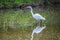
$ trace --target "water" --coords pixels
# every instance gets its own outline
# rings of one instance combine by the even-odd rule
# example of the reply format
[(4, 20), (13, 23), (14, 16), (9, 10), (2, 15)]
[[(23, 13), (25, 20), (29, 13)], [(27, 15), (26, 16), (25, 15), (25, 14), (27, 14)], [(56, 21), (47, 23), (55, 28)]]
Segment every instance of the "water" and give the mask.
[(46, 28), (46, 26), (42, 27), (38, 27), (40, 26), (36, 27), (32, 32), (31, 39), (29, 40), (33, 40), (34, 33), (38, 34), (42, 32), (42, 30)]

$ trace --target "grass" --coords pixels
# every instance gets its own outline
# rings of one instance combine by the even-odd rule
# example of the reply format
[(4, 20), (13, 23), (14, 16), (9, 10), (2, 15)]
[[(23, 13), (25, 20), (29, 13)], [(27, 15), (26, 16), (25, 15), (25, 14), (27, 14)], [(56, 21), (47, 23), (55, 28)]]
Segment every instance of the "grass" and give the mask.
[[(24, 12), (23, 12), (20, 10), (15, 11), (11, 9), (9, 10), (7, 10), (4, 12), (1, 11), (0, 14), (0, 40), (30, 40), (32, 30), (37, 26), (38, 26), (38, 21), (35, 20), (32, 16), (29, 11), (27, 12), (28, 11)], [(55, 11), (53, 10), (54, 11), (48, 10), (50, 11), (47, 10), (42, 11), (44, 12), (38, 11), (34, 11), (36, 14), (38, 12), (39, 13), (45, 17), (46, 19), (46, 21), (44, 21), (47, 27), (46, 28), (46, 29), (39, 34), (37, 36), (35, 33), (34, 38), (34, 40), (60, 40), (60, 20), (59, 16), (60, 18), (59, 14), (60, 12)]]
[[(24, 27), (22, 28), (29, 26), (34, 26), (32, 24), (34, 23), (32, 21), (34, 20), (31, 15), (31, 14), (27, 12), (23, 13), (22, 11), (16, 11), (10, 10), (12, 11), (8, 11), (4, 13), (1, 13), (0, 16), (1, 14), (0, 18), (1, 22), (0, 20), (1, 24), (1, 26), (4, 28), (4, 27), (7, 28), (7, 27), (11, 28), (15, 28)], [(30, 21), (30, 19), (31, 19), (31, 20)], [(2, 26), (2, 25), (3, 25), (4, 26)]]

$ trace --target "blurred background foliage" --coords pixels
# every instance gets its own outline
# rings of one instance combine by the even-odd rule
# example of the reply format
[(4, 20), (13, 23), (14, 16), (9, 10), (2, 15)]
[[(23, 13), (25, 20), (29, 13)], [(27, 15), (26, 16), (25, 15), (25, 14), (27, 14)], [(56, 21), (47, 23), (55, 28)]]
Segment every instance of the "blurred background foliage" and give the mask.
[[(14, 11), (12, 10), (12, 11), (4, 12), (5, 10), (4, 11), (0, 11), (0, 14), (1, 16), (0, 16), (0, 24), (2, 28), (2, 26), (9, 25), (13, 27), (12, 25), (16, 26), (16, 25), (21, 25), (19, 24), (20, 22), (23, 23), (23, 22), (27, 22), (28, 25), (31, 22), (29, 21), (30, 19), (29, 19), (30, 17), (28, 18), (29, 15), (31, 14), (28, 14), (29, 12), (24, 15), (24, 13), (22, 13), (21, 11), (19, 12), (19, 11)], [(0, 9), (2, 6), (5, 6), (7, 7), (10, 8), (16, 5), (18, 5), (23, 3), (33, 3), (36, 2), (36, 3), (39, 3), (39, 2), (46, 2), (47, 3), (47, 2), (60, 2), (59, 0), (57, 1), (57, 0), (0, 0)], [(51, 22), (52, 20), (51, 19), (53, 19), (54, 21), (53, 22), (54, 22), (54, 24), (56, 24), (57, 25), (59, 23), (59, 21), (57, 21), (57, 20), (59, 20), (59, 16), (58, 19), (54, 19), (55, 17), (57, 17), (58, 14), (54, 14), (56, 12), (53, 10), (52, 11), (46, 11), (44, 12), (44, 15), (46, 15), (47, 18), (48, 20), (48, 22)], [(49, 7), (46, 7), (47, 9), (49, 9)], [(25, 17), (28, 19), (25, 19)], [(48, 15), (46, 13), (48, 13)], [(51, 19), (49, 19), (51, 17)], [(53, 25), (53, 23), (51, 23)], [(52, 15), (50, 16), (50, 15)], [(55, 16), (55, 15), (57, 15)], [(19, 17), (21, 17), (19, 18)], [(2, 20), (2, 19), (4, 19)], [(15, 24), (17, 24), (15, 25)], [(53, 8), (52, 8), (53, 9)], [(11, 10), (11, 9), (10, 9)], [(38, 10), (38, 9), (37, 9)], [(39, 12), (40, 13), (40, 12)], [(17, 17), (18, 16), (18, 17)], [(33, 19), (33, 18), (32, 18)], [(24, 19), (25, 19), (25, 20)], [(21, 21), (20, 21), (21, 20)], [(56, 21), (55, 21), (56, 20)], [(19, 22), (19, 23), (18, 23)], [(29, 23), (28, 23), (29, 22)], [(56, 22), (56, 23), (55, 23)], [(23, 25), (23, 24), (22, 24)]]
[(53, 4), (54, 2), (58, 2), (56, 3), (60, 2), (60, 0), (0, 0), (0, 8), (3, 7), (11, 8), (11, 7), (22, 4), (23, 3), (42, 3), (49, 4)]
[(23, 3), (29, 2), (30, 3), (34, 1), (35, 0), (0, 0), (0, 6), (3, 5), (5, 5), (9, 7), (16, 5)]
[[(26, 10), (14, 9), (10, 9), (11, 7), (25, 3), (36, 3), (43, 2), (47, 3), (51, 2), (49, 3), (58, 2), (56, 3), (60, 2), (60, 0), (0, 0), (0, 8), (5, 7), (10, 8), (8, 9), (1, 9), (0, 12), (0, 40), (30, 40), (32, 30), (36, 27), (39, 26), (39, 21), (35, 20), (32, 16), (30, 12), (30, 10), (24, 9)], [(54, 6), (48, 6), (48, 8), (46, 4), (45, 6), (47, 7), (45, 8), (46, 7), (42, 8), (34, 8), (36, 9), (33, 8), (34, 13), (38, 13), (42, 15), (42, 16), (46, 18), (46, 19), (47, 20), (43, 21), (46, 27), (46, 29), (42, 32), (40, 32), (42, 33), (38, 35), (40, 36), (36, 35), (35, 34), (34, 39), (37, 40), (60, 40), (60, 10), (56, 10), (54, 8), (56, 7), (57, 9), (57, 6), (52, 5)], [(59, 8), (58, 9), (60, 8), (60, 5)]]

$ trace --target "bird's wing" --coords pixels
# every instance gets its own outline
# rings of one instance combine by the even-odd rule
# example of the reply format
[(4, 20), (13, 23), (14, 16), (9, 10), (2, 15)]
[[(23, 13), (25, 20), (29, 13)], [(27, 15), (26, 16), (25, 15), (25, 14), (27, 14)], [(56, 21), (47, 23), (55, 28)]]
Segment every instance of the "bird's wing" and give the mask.
[(35, 14), (35, 16), (39, 18), (43, 18), (44, 17), (39, 14)]
[(46, 26), (42, 27), (36, 27), (33, 31), (36, 33), (40, 33), (44, 28), (45, 30)]
[(41, 17), (43, 16), (39, 14), (34, 14), (40, 16)]
[(39, 14), (34, 14), (34, 18), (38, 20), (46, 19), (44, 17)]

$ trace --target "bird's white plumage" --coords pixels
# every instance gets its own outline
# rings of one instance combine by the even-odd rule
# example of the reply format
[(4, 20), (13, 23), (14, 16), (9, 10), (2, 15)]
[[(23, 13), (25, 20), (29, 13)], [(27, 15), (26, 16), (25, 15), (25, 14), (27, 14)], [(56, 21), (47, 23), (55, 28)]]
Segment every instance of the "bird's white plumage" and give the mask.
[(33, 32), (38, 34), (39, 33), (44, 29), (47, 27), (45, 26), (43, 27), (36, 27), (33, 31)]
[(33, 10), (31, 6), (26, 7), (31, 9), (31, 13), (34, 19), (35, 18), (37, 20), (45, 20), (45, 18), (39, 14), (38, 13), (36, 14), (33, 13)]
[(33, 17), (37, 20), (45, 20), (45, 18), (38, 14), (34, 14)]
[[(35, 18), (37, 20), (45, 20), (45, 18), (39, 14), (38, 13), (36, 14), (33, 13), (33, 10), (31, 6), (26, 7), (31, 9), (31, 13), (34, 19)], [(34, 33), (38, 33), (37, 34), (41, 32), (43, 32), (41, 31), (47, 27), (36, 27), (33, 31), (31, 37), (32, 37), (31, 40), (33, 40), (33, 37)]]

